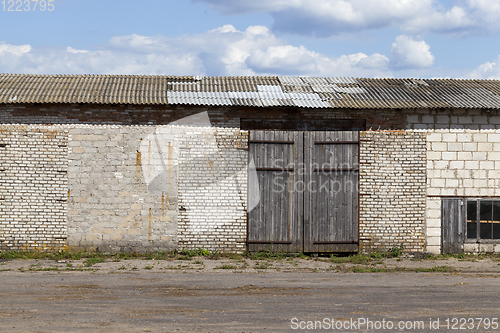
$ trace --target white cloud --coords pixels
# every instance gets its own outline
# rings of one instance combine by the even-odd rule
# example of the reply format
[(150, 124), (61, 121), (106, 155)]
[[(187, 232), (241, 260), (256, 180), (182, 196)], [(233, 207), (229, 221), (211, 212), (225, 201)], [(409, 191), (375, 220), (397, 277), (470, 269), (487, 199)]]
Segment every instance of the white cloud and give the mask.
[(15, 45), (9, 44), (5, 42), (0, 42), (0, 56), (7, 56), (9, 55), (20, 56), (31, 51), (31, 46), (29, 45)]
[(168, 55), (160, 54), (147, 54), (106, 50), (92, 51), (84, 50), (66, 49), (59, 47), (36, 47), (23, 54), (9, 57), (0, 56), (0, 72), (42, 74), (82, 74), (86, 73), (107, 74), (159, 74), (174, 70), (180, 71), (184, 70), (189, 71), (193, 69), (194, 65), (190, 63), (188, 67), (184, 65), (187, 59), (181, 56), (175, 58)]
[[(9, 72), (42, 74), (89, 73), (112, 74), (157, 74), (180, 75), (277, 75), (346, 76), (363, 76), (374, 77), (391, 76), (388, 58), (380, 54), (366, 55), (362, 53), (332, 57), (309, 50), (303, 46), (293, 46), (278, 38), (265, 26), (250, 26), (244, 31), (239, 31), (229, 24), (202, 34), (188, 35), (177, 38), (167, 38), (163, 36), (146, 36), (134, 35), (114, 37), (98, 50), (80, 50), (70, 47), (54, 47), (32, 48), (28, 45), (17, 46), (0, 42), (0, 72)], [(8, 57), (3, 54), (9, 50)]]
[(430, 46), (423, 41), (416, 41), (409, 37), (404, 35), (396, 36), (396, 41), (392, 44), (391, 55), (391, 65), (396, 68), (406, 69), (411, 68), (426, 68), (432, 66), (435, 58), (430, 51)]
[(224, 14), (245, 14), (258, 12), (271, 14), (274, 20), (274, 30), (283, 32), (325, 37), (353, 32), (394, 27), (398, 27), (407, 33), (416, 34), (430, 32), (458, 35), (463, 35), (488, 31), (499, 31), (500, 27), (497, 22), (500, 15), (500, 0), (468, 0), (460, 2), (448, 9), (437, 0), (293, 0), (192, 0), (207, 3), (211, 8)]
[(81, 50), (75, 49), (71, 47), (67, 47), (67, 52), (76, 54), (81, 53), (87, 53), (90, 51), (85, 50)]
[(482, 27), (487, 27), (491, 30), (496, 31), (500, 31), (500, 27), (498, 24), (498, 19), (500, 16), (500, 0), (467, 0), (468, 7), (472, 10), (475, 19), (477, 23), (482, 23)]
[(313, 51), (307, 50), (304, 46), (297, 47), (289, 45), (281, 45), (279, 46), (272, 46), (265, 49), (260, 49), (254, 50), (246, 60), (246, 64), (256, 72), (270, 73), (286, 75), (336, 76), (372, 76), (391, 75), (388, 71), (388, 64), (389, 60), (384, 56), (377, 54), (370, 56), (361, 53), (349, 55), (345, 55), (338, 58), (330, 58)]
[(429, 10), (421, 15), (415, 16), (405, 22), (402, 26), (403, 30), (414, 33), (431, 32), (460, 35), (464, 35), (474, 31), (477, 29), (477, 25), (470, 13), (463, 7), (455, 6), (446, 11)]
[(498, 56), (498, 57), (495, 61), (482, 64), (475, 69), (466, 74), (466, 78), (489, 79), (500, 79), (500, 56)]
[[(32, 50), (31, 45), (14, 45), (4, 42), (0, 42), (0, 72), (10, 73), (14, 73), (19, 72), (15, 69), (20, 65), (22, 61), (21, 59)], [(2, 71), (2, 64), (4, 63), (8, 65), (6, 69)]]

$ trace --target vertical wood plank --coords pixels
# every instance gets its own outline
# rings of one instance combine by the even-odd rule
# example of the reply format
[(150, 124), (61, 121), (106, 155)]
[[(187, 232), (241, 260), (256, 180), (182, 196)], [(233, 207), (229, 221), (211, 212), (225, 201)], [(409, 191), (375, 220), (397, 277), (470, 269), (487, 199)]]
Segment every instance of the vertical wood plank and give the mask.
[[(295, 235), (297, 240), (295, 246), (297, 250), (304, 251), (304, 223), (305, 215), (304, 211), (305, 203), (304, 192), (294, 192), (294, 201), (296, 209), (294, 211), (294, 215), (295, 223), (294, 227), (296, 231)], [(294, 135), (295, 140), (294, 161), (297, 171), (295, 172), (296, 178), (295, 178), (297, 183), (304, 182), (307, 173), (307, 169), (304, 163), (305, 158), (304, 143), (305, 137), (303, 132), (295, 132)]]
[(442, 253), (463, 253), (464, 229), (466, 214), (465, 198), (448, 198), (442, 199), (441, 206), (442, 240)]
[[(304, 252), (310, 252), (311, 248), (310, 240), (311, 236), (310, 234), (312, 214), (313, 211), (311, 206), (313, 191), (304, 191), (303, 195), (304, 199), (303, 210), (303, 236)], [(311, 133), (306, 131), (303, 135), (303, 150), (304, 154), (301, 163), (303, 163), (304, 171), (303, 177), (304, 184), (308, 185), (312, 182), (311, 159), (312, 161)]]

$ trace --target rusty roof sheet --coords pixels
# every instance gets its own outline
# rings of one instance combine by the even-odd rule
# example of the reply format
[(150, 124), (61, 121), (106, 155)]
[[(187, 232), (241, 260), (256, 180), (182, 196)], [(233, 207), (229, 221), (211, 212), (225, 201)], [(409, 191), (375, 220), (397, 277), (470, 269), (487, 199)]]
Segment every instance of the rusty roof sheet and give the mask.
[(500, 81), (496, 80), (415, 79), (380, 79), (341, 77), (288, 77), (280, 76), (244, 77), (167, 76), (123, 75), (46, 75), (0, 74), (0, 103), (12, 104), (19, 103), (74, 103), (107, 104), (184, 104), (188, 105), (264, 107), (271, 106), (292, 106), (306, 108), (350, 108), (354, 109), (407, 108), (469, 108), (500, 109)]

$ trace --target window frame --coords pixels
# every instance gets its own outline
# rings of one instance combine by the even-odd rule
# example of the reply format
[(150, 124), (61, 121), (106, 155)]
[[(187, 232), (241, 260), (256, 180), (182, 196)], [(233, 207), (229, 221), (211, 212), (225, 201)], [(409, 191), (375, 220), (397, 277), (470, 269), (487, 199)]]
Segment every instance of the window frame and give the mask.
[[(465, 243), (500, 243), (500, 238), (494, 238), (494, 218), (493, 214), (495, 205), (493, 203), (496, 202), (500, 204), (500, 198), (496, 197), (474, 197), (472, 198), (465, 198), (466, 212), (464, 220), (464, 227), (465, 235), (464, 239)], [(492, 203), (491, 219), (491, 238), (481, 238), (481, 202), (485, 202), (488, 201)], [(468, 238), (468, 206), (470, 202), (476, 202), (476, 237), (474, 238)]]

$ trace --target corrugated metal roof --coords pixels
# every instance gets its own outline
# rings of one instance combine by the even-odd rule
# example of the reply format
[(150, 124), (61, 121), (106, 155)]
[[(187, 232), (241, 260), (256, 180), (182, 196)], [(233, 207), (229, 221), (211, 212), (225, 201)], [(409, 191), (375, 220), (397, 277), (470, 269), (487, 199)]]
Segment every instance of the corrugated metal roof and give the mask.
[(184, 104), (188, 105), (265, 107), (270, 106), (293, 106), (307, 108), (352, 108), (356, 109), (401, 108), (473, 108), (500, 109), (500, 81), (496, 80), (411, 79), (379, 79), (340, 77), (215, 77), (193, 76), (149, 76), (127, 75), (44, 75), (0, 74), (0, 103), (81, 103), (104, 104)]

